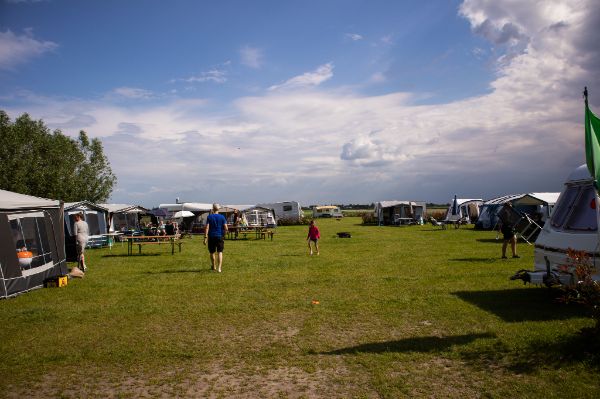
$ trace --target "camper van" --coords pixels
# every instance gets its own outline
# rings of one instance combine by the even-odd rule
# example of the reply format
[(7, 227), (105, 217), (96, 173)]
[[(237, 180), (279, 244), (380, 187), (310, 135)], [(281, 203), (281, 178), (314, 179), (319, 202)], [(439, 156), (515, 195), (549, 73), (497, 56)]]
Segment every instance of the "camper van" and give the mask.
[(295, 201), (288, 201), (286, 202), (266, 203), (258, 204), (255, 206), (273, 210), (275, 219), (278, 221), (281, 219), (300, 220), (303, 216), (302, 210), (299, 202)]
[[(585, 164), (573, 171), (568, 178), (555, 206), (550, 219), (540, 233), (535, 243), (535, 253), (534, 260), (536, 273), (529, 273), (529, 281), (533, 283), (544, 283), (548, 271), (556, 272), (559, 267), (567, 263), (567, 248), (587, 252), (596, 267), (595, 280), (600, 280), (599, 239), (598, 233), (596, 204), (598, 195), (593, 185), (593, 180)], [(562, 284), (571, 284), (575, 282), (571, 275), (559, 275)]]
[(332, 206), (313, 206), (313, 218), (342, 218), (343, 215), (339, 207), (331, 205)]

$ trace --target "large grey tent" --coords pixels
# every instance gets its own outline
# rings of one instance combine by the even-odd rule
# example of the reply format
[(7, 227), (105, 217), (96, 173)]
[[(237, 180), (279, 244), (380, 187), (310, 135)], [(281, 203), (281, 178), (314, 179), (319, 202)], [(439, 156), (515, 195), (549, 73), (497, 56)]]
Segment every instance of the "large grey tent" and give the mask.
[[(60, 201), (46, 199), (0, 190), (0, 298), (4, 298), (42, 286), (46, 279), (64, 275), (68, 272), (65, 258), (63, 205)], [(19, 252), (28, 253), (26, 257), (19, 257)]]

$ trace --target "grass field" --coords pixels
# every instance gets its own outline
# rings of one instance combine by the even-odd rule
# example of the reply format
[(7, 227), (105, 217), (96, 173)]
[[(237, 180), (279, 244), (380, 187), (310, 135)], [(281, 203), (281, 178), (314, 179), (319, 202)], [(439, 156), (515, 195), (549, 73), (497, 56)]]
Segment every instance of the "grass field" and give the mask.
[[(308, 256), (305, 239), (307, 226), (278, 227), (274, 241), (250, 240), (226, 241), (223, 274), (209, 272), (208, 254), (199, 236), (186, 240), (181, 254), (156, 246), (144, 248), (145, 255), (128, 257), (124, 246), (88, 251), (89, 270), (84, 280), (70, 280), (68, 287), (37, 290), (0, 303), (0, 316), (5, 323), (0, 331), (0, 394), (4, 397), (284, 397), (295, 398), (328, 397), (389, 398), (406, 397), (465, 398), (477, 397), (600, 398), (600, 354), (591, 350), (578, 331), (593, 324), (584, 309), (552, 303), (550, 290), (525, 286), (507, 279), (518, 269), (532, 267), (533, 248), (519, 243), (520, 259), (500, 260), (500, 243), (493, 232), (481, 232), (468, 228), (442, 230), (429, 226), (389, 227), (361, 226), (359, 217), (318, 221), (322, 235), (320, 256)], [(350, 231), (353, 238), (339, 239), (335, 232)]]

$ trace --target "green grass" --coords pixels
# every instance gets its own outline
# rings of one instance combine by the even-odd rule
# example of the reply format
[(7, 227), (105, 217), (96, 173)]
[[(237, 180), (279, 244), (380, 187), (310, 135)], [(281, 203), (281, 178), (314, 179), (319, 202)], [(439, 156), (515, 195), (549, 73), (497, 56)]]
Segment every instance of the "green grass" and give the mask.
[[(307, 226), (278, 227), (274, 241), (250, 240), (226, 241), (223, 273), (210, 273), (207, 252), (199, 236), (186, 240), (181, 254), (171, 255), (169, 247), (147, 246), (144, 256), (126, 256), (126, 246), (88, 251), (89, 271), (83, 280), (70, 280), (68, 287), (37, 290), (0, 303), (0, 316), (4, 322), (0, 335), (0, 395), (7, 397), (201, 397), (456, 397), (600, 397), (598, 354), (591, 351), (578, 331), (593, 324), (583, 309), (554, 304), (549, 290), (524, 286), (507, 278), (520, 268), (532, 268), (533, 248), (519, 243), (520, 259), (500, 260), (500, 243), (493, 232), (478, 232), (468, 228), (442, 230), (429, 226), (389, 227), (361, 226), (359, 217), (340, 220), (318, 220), (322, 235), (320, 256), (308, 256), (305, 239)], [(350, 239), (337, 239), (339, 230), (353, 233)]]

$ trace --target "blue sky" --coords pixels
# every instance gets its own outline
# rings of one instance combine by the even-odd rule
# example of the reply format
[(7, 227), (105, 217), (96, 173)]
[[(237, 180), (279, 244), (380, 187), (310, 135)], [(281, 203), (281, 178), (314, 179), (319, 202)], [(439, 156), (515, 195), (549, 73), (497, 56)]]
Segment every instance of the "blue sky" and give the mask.
[(588, 84), (591, 94), (599, 90), (598, 51), (589, 37), (597, 37), (599, 18), (590, 1), (427, 1), (233, 1), (211, 2), (183, 1), (10, 1), (0, 1), (0, 106), (14, 118), (25, 112), (74, 137), (81, 130), (101, 139), (119, 183), (110, 201), (153, 206), (179, 198), (197, 202), (248, 203), (297, 200), (304, 204), (370, 202), (393, 199), (446, 202), (453, 196), (486, 198), (514, 192), (558, 191), (570, 169), (584, 162), (581, 90)]

